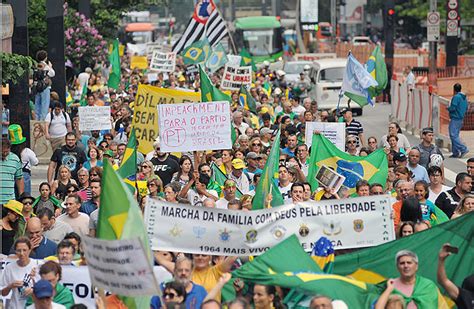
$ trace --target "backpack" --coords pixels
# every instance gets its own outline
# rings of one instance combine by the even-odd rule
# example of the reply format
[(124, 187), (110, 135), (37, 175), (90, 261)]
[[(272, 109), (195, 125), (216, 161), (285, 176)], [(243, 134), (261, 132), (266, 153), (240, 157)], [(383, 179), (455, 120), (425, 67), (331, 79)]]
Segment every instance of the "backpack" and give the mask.
[[(65, 121), (64, 119), (64, 124), (66, 127), (67, 123), (67, 117), (66, 112), (62, 111), (62, 113), (64, 117)], [(48, 128), (50, 128), (51, 125), (53, 120), (53, 111), (51, 111), (50, 114), (51, 119), (50, 120)]]
[(33, 78), (32, 93), (35, 95), (42, 92), (49, 86), (50, 86), (50, 79), (48, 75), (47, 74), (47, 70), (39, 69), (35, 69), (33, 72)]

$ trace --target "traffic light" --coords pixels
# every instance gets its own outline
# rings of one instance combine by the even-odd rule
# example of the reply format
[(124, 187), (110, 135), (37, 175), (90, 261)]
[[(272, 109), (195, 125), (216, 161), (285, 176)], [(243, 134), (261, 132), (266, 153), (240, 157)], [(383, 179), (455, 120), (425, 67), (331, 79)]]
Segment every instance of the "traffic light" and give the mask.
[(395, 13), (396, 13), (394, 8), (392, 7), (391, 7), (387, 9), (386, 15), (386, 19), (387, 21), (386, 26), (391, 28), (395, 26)]

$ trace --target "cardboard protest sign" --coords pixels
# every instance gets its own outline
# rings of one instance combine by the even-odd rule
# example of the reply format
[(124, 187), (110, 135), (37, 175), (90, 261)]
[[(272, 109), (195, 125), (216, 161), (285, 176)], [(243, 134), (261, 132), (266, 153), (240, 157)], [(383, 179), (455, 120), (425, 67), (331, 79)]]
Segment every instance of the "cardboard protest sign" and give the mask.
[(159, 123), (161, 147), (161, 151), (166, 152), (176, 152), (205, 150), (224, 149), (228, 149), (232, 147), (231, 134), (230, 107), (229, 102), (223, 101), (218, 102), (190, 103), (159, 105)]
[(158, 295), (158, 286), (154, 277), (152, 266), (149, 261), (139, 238), (133, 239), (111, 240), (105, 240), (93, 238), (85, 236), (83, 240), (91, 281), (93, 285), (118, 295), (128, 296), (132, 297), (137, 296)]
[(111, 118), (110, 106), (82, 106), (78, 108), (79, 122), (79, 131), (104, 130), (108, 130), (112, 128), (111, 121), (110, 116)]
[(231, 65), (227, 62), (224, 72), (221, 83), (221, 88), (231, 90), (240, 90), (241, 85), (246, 85), (250, 86), (252, 81), (252, 70), (251, 66), (243, 66), (243, 67)]
[(248, 256), (261, 254), (293, 234), (297, 236), (303, 248), (307, 251), (311, 251), (316, 240), (323, 235), (333, 243), (335, 249), (354, 248), (375, 246), (395, 239), (393, 221), (390, 217), (393, 198), (387, 194), (339, 200), (309, 201), (272, 208), (245, 212), (237, 212), (232, 210), (189, 206), (184, 204), (177, 207), (173, 204), (148, 198), (145, 210), (145, 221), (152, 250), (158, 250), (199, 254)]
[(314, 130), (318, 131), (333, 143), (336, 147), (342, 151), (345, 151), (345, 137), (346, 139), (345, 123), (311, 122), (306, 122), (305, 135), (306, 146), (311, 147), (312, 141), (312, 137)]
[(163, 72), (174, 72), (176, 63), (176, 53), (172, 52), (168, 53), (164, 53), (156, 50), (153, 53), (151, 60), (150, 66), (150, 70), (158, 71)]
[(148, 85), (144, 85), (140, 84), (138, 89), (134, 107), (134, 113), (132, 121), (132, 124), (135, 129), (137, 139), (139, 142), (138, 151), (146, 154), (153, 151), (153, 143), (158, 136), (158, 111), (157, 106), (161, 104), (172, 104), (186, 102), (200, 102), (200, 93), (188, 91), (161, 88)]

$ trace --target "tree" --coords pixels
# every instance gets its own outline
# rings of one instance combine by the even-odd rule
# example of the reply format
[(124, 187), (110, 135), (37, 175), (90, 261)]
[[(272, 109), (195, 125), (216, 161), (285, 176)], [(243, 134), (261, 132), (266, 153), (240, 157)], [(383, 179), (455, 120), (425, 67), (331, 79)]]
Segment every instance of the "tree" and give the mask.
[(1, 71), (2, 83), (3, 87), (7, 84), (14, 85), (26, 74), (30, 74), (30, 73), (36, 65), (36, 61), (30, 57), (17, 54), (13, 54), (0, 52), (0, 63), (2, 63)]

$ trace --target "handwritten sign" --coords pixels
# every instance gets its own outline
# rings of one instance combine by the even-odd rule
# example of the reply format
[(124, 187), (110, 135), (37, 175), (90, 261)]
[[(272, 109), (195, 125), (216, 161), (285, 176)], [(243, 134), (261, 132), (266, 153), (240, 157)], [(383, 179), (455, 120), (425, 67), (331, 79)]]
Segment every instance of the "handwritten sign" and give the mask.
[(110, 106), (83, 106), (78, 108), (79, 120), (79, 131), (102, 130), (107, 130), (111, 129), (111, 123), (110, 116), (111, 118)]
[(160, 132), (161, 150), (165, 152), (176, 152), (205, 150), (228, 149), (232, 147), (231, 134), (230, 107), (229, 102), (223, 101), (217, 102), (195, 103), (188, 103), (168, 105), (159, 105), (159, 124)]
[(251, 66), (246, 66), (242, 67), (238, 66), (230, 65), (227, 62), (224, 72), (221, 84), (221, 89), (238, 90), (241, 88), (241, 85), (250, 85), (252, 81), (252, 70)]
[(163, 72), (174, 72), (176, 63), (176, 53), (172, 52), (168, 53), (164, 53), (156, 50), (153, 53), (151, 60), (150, 66), (150, 70), (158, 71)]
[(345, 151), (345, 123), (337, 123), (315, 122), (306, 122), (305, 136), (305, 140), (308, 147), (311, 147), (312, 141), (312, 135), (315, 130), (320, 132), (328, 139), (337, 147), (342, 151)]
[(148, 61), (146, 56), (131, 56), (130, 61), (130, 68), (132, 69), (136, 68), (141, 69), (143, 70), (148, 68)]
[(138, 88), (137, 94), (134, 107), (134, 113), (132, 121), (133, 126), (135, 129), (137, 139), (139, 142), (138, 151), (146, 154), (153, 151), (153, 143), (158, 136), (158, 111), (157, 106), (161, 104), (172, 104), (186, 102), (200, 102), (200, 93), (196, 92), (161, 88), (147, 85), (140, 84)]
[(153, 270), (139, 239), (105, 240), (97, 239), (85, 236), (83, 239), (85, 246), (85, 253), (87, 260), (91, 281), (96, 286), (104, 289), (112, 293), (125, 296), (139, 296), (154, 295), (158, 294), (158, 287), (154, 275)]

